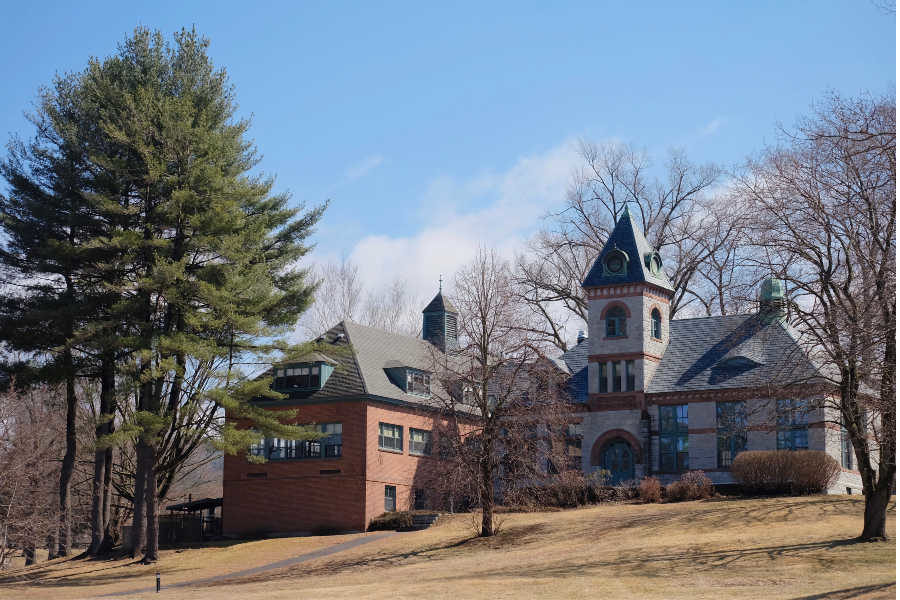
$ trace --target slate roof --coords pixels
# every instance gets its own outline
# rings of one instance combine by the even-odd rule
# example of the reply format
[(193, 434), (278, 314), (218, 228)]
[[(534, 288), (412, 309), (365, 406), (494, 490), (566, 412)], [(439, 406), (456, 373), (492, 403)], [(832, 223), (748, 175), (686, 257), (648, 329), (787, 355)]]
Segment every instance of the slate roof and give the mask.
[(588, 376), (587, 369), (589, 350), (589, 340), (586, 338), (574, 347), (570, 349), (562, 355), (562, 359), (572, 376), (569, 382), (569, 392), (574, 402), (586, 402), (588, 395)]
[(735, 315), (671, 320), (670, 325), (670, 341), (647, 389), (648, 394), (717, 389), (744, 388), (807, 382), (823, 377), (799, 344), (795, 333), (786, 325), (780, 322), (766, 323), (756, 314)]
[(458, 314), (457, 310), (447, 298), (443, 297), (442, 293), (439, 291), (429, 304), (423, 309), (422, 313), (435, 312), (439, 312), (443, 311)]
[[(590, 287), (631, 283), (646, 282), (671, 291), (675, 290), (665, 273), (665, 264), (659, 274), (654, 275), (646, 264), (645, 257), (655, 251), (643, 235), (642, 228), (634, 222), (626, 205), (623, 212), (583, 283), (582, 287)], [(623, 275), (616, 276), (604, 274), (603, 264), (606, 256), (615, 249), (621, 250), (628, 255), (627, 272)]]
[(336, 325), (321, 336), (321, 352), (336, 363), (333, 371), (321, 390), (309, 391), (293, 391), (289, 393), (290, 400), (332, 400), (350, 397), (359, 397), (365, 394), (365, 388), (356, 359), (348, 341), (347, 330), (343, 322)]

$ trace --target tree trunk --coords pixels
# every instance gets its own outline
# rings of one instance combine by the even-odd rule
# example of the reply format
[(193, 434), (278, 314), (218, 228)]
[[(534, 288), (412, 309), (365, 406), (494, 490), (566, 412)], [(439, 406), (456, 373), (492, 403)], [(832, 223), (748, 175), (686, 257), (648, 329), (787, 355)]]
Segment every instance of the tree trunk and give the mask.
[(480, 537), (490, 537), (494, 535), (494, 524), (493, 520), (494, 514), (494, 505), (493, 482), (490, 466), (488, 459), (483, 457), (481, 468), (481, 486), (482, 490), (481, 495), (482, 521)]
[(136, 558), (143, 550), (146, 544), (146, 537), (145, 490), (147, 478), (145, 456), (147, 452), (147, 444), (141, 436), (135, 448), (136, 458), (135, 488), (133, 498), (133, 508), (131, 550), (131, 557)]
[(891, 492), (891, 486), (889, 481), (880, 481), (878, 486), (865, 496), (864, 527), (860, 539), (866, 541), (870, 541), (883, 540), (887, 539), (886, 532), (886, 511), (890, 500)]
[[(106, 468), (107, 449), (98, 447), (95, 451), (91, 519), (91, 543), (87, 552), (89, 556), (95, 556), (99, 551), (103, 540), (108, 512), (105, 506), (107, 493), (106, 480), (107, 466)], [(101, 372), (101, 386), (99, 408), (99, 422), (96, 426), (95, 432), (98, 442), (104, 436), (111, 432), (112, 409), (115, 390), (115, 359), (105, 354), (102, 361)]]
[(58, 557), (59, 531), (58, 528), (58, 519), (56, 522), (56, 527), (52, 528), (51, 532), (47, 537), (48, 561)]
[[(118, 536), (114, 534), (111, 525), (111, 506), (113, 493), (112, 484), (112, 475), (113, 449), (110, 447), (105, 449), (105, 466), (103, 484), (103, 495), (102, 518), (104, 525), (103, 539), (100, 547), (97, 553), (104, 554), (112, 550), (117, 540)], [(114, 425), (110, 422), (109, 433), (113, 433), (114, 429)]]
[(32, 565), (36, 563), (36, 549), (34, 544), (29, 544), (24, 547), (23, 552), (25, 559), (25, 566)]
[(64, 352), (63, 360), (66, 373), (66, 401), (67, 405), (66, 422), (66, 449), (61, 466), (59, 485), (59, 537), (58, 556), (68, 556), (71, 550), (71, 530), (70, 499), (71, 481), (74, 469), (77, 448), (76, 425), (77, 400), (75, 392), (75, 377), (71, 351), (68, 347)]
[(147, 481), (145, 485), (145, 498), (147, 521), (147, 543), (143, 563), (149, 563), (156, 562), (159, 558), (159, 527), (158, 502), (156, 470), (156, 448), (151, 444), (147, 449)]

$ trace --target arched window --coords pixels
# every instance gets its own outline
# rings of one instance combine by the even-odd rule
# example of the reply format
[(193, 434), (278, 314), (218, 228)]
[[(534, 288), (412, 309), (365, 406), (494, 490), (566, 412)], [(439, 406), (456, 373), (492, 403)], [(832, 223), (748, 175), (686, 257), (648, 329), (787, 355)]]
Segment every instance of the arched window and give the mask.
[(661, 332), (662, 322), (661, 314), (658, 309), (654, 308), (651, 313), (651, 334), (653, 338), (658, 339), (662, 338)]
[(626, 312), (621, 306), (613, 306), (606, 313), (606, 337), (624, 337), (626, 334)]

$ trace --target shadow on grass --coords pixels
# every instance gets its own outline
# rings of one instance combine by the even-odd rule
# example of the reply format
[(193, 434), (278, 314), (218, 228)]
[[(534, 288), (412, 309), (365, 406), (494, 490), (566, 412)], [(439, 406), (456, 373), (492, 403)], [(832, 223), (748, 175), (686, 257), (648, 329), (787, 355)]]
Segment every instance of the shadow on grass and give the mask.
[[(873, 598), (894, 598), (896, 592), (895, 587), (895, 583), (880, 584), (861, 586), (836, 590), (818, 594), (804, 596), (795, 598), (794, 600), (846, 600), (858, 598), (866, 596)], [(885, 592), (884, 596), (877, 593), (879, 592)], [(868, 596), (875, 593), (877, 596)]]
[(448, 558), (443, 552), (457, 550), (470, 551), (478, 549), (501, 550), (539, 541), (548, 528), (546, 522), (522, 526), (509, 526), (504, 528), (495, 536), (484, 538), (473, 535), (447, 542), (434, 544), (405, 551), (365, 557), (354, 559), (337, 560), (315, 567), (295, 567), (253, 576), (230, 579), (215, 583), (216, 585), (240, 583), (244, 584), (257, 582), (304, 577), (333, 575), (351, 570), (369, 567), (388, 567), (419, 559), (430, 560)]

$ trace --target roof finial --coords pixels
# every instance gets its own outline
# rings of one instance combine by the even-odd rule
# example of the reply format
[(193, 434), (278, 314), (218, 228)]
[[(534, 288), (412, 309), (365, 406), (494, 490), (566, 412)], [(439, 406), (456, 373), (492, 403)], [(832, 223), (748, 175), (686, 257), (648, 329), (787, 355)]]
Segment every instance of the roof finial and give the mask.
[(443, 273), (439, 274), (439, 293), (442, 292), (442, 274)]

